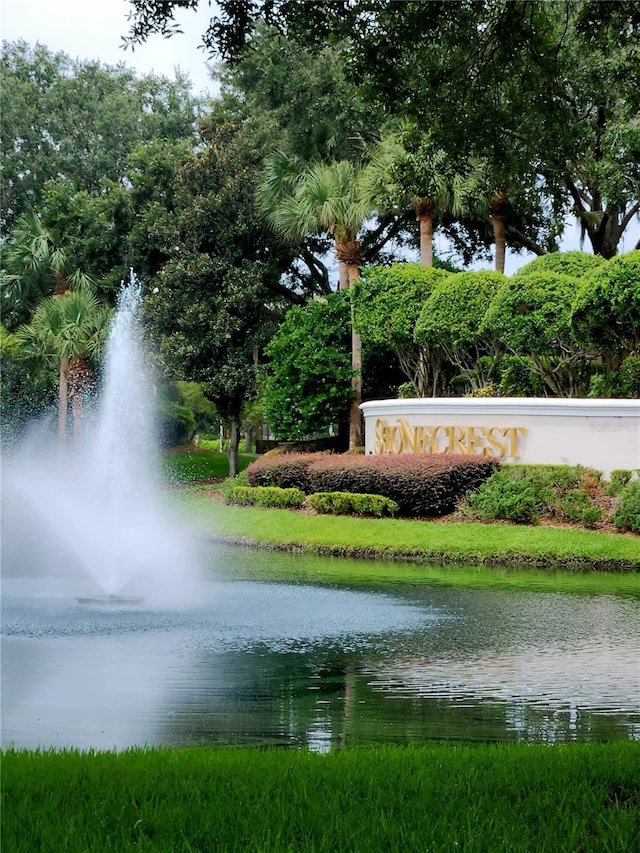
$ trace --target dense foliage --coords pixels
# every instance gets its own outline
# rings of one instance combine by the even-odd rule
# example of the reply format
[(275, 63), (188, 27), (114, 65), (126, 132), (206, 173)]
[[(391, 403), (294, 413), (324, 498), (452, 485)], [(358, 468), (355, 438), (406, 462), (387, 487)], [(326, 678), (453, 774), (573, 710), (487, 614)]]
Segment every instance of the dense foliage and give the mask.
[(343, 292), (307, 304), (304, 308), (292, 307), (265, 351), (270, 363), (270, 369), (266, 388), (265, 415), (277, 438), (297, 439), (316, 434), (326, 434), (332, 426), (345, 424), (352, 396), (350, 380), (352, 376), (351, 360), (349, 352), (349, 333), (350, 305)]
[(617, 528), (622, 531), (629, 531), (640, 535), (640, 479), (635, 479), (627, 484), (621, 492), (620, 502), (615, 512), (614, 519), (614, 523)]
[(312, 454), (293, 453), (278, 455), (265, 455), (252, 462), (246, 472), (247, 482), (252, 486), (276, 486), (282, 488), (298, 488), (308, 495), (312, 490), (308, 471), (311, 464), (319, 458), (319, 454)]
[[(385, 0), (345, 3), (294, 3), (265, 0), (221, 1), (203, 38), (206, 47), (230, 62), (240, 62), (252, 47), (257, 22), (267, 21), (290, 39), (321, 51), (327, 43), (342, 45), (352, 80), (374, 107), (413, 123), (417, 134), (427, 136), (463, 170), (480, 163), (486, 173), (487, 221), (497, 213), (493, 200), (503, 198), (501, 216), (510, 244), (543, 253), (553, 247), (569, 211), (577, 217), (596, 254), (613, 257), (640, 207), (637, 163), (639, 150), (637, 75), (640, 20), (635, 2), (591, 0), (515, 2), (508, 0), (455, 3), (424, 0), (408, 3), (389, 3)], [(175, 7), (198, 5), (174, 0), (160, 4), (143, 0), (131, 0), (134, 8), (130, 36), (134, 44), (154, 32), (169, 33)], [(473, 225), (466, 242), (474, 240)]]
[(283, 488), (272, 486), (255, 487), (239, 485), (235, 485), (230, 488), (225, 495), (225, 503), (241, 506), (275, 507), (286, 508), (300, 508), (304, 503), (305, 495), (301, 490), (294, 488)]
[(640, 531), (640, 525), (637, 472), (620, 470), (612, 472), (610, 483), (603, 482), (601, 472), (580, 466), (540, 465), (528, 464), (522, 465), (510, 464), (495, 472), (477, 491), (469, 493), (461, 505), (462, 513), (470, 518), (488, 521), (503, 520), (524, 524), (535, 524), (544, 520), (556, 523), (570, 523), (589, 528), (597, 527), (604, 523), (613, 524), (621, 530)]
[(247, 468), (248, 482), (253, 485), (274, 484), (299, 488), (307, 493), (320, 492), (344, 492), (380, 495), (397, 502), (399, 514), (419, 516), (441, 515), (452, 511), (468, 490), (476, 488), (487, 479), (498, 465), (496, 461), (483, 458), (445, 454), (405, 454), (394, 456), (374, 456), (309, 454), (286, 454), (256, 461)]
[(578, 252), (550, 254), (527, 265), (510, 278), (486, 271), (454, 273), (406, 263), (384, 268), (366, 268), (353, 293), (355, 322), (365, 345), (388, 341), (418, 396), (435, 394), (456, 395), (467, 393), (515, 396), (636, 396), (639, 381), (637, 336), (640, 325), (640, 252), (634, 251), (608, 261)]
[[(295, 3), (223, 0), (204, 41), (224, 59), (217, 72), (222, 91), (206, 106), (192, 97), (187, 79), (136, 75), (123, 66), (111, 68), (53, 53), (41, 45), (5, 44), (2, 51), (2, 127), (3, 319), (10, 331), (29, 321), (40, 299), (51, 294), (52, 272), (41, 265), (37, 273), (11, 264), (36, 244), (19, 236), (24, 213), (36, 212), (53, 246), (67, 258), (66, 278), (79, 271), (92, 278), (98, 299), (109, 304), (132, 265), (145, 284), (147, 317), (160, 355), (155, 365), (162, 380), (196, 381), (236, 439), (243, 411), (262, 412), (265, 386), (268, 421), (276, 436), (291, 439), (327, 431), (342, 420), (351, 400), (352, 435), (357, 435), (360, 386), (367, 397), (396, 394), (398, 365), (413, 395), (495, 394), (633, 396), (640, 394), (640, 276), (637, 252), (613, 258), (640, 211), (637, 65), (640, 21), (634, 3), (481, 1), (474, 3), (413, 2)], [(422, 264), (431, 264), (433, 228), (440, 228), (467, 262), (486, 255), (491, 245), (543, 254), (512, 278), (392, 263), (420, 238)], [(198, 2), (133, 0), (132, 43), (155, 31), (171, 34), (173, 9)], [(573, 212), (596, 255), (545, 253), (556, 248), (568, 214)], [(164, 410), (173, 434), (187, 437), (199, 428), (182, 400), (168, 400)], [(364, 268), (350, 301), (331, 294), (338, 284), (332, 245), (349, 282)], [(49, 379), (29, 368), (26, 395)], [(347, 362), (349, 321), (355, 323), (352, 366)], [(392, 358), (390, 375), (378, 383), (380, 364)]]
[[(191, 94), (188, 79), (180, 77), (173, 81), (152, 75), (138, 76), (123, 65), (111, 67), (95, 62), (81, 62), (61, 53), (53, 53), (40, 43), (32, 47), (24, 42), (2, 44), (0, 91), (3, 107), (1, 121), (3, 156), (1, 222), (6, 233), (18, 217), (33, 210), (40, 211), (50, 204), (55, 208), (65, 199), (70, 201), (89, 232), (84, 238), (92, 237), (94, 249), (112, 235), (92, 231), (91, 217), (85, 214), (86, 206), (94, 206), (94, 216), (102, 205), (100, 223), (109, 222), (115, 234), (125, 235), (131, 212), (123, 201), (131, 174), (131, 155), (148, 144), (157, 145), (159, 140), (194, 140), (198, 104)], [(57, 230), (57, 238), (65, 234), (69, 221), (58, 221), (58, 211), (54, 209), (45, 224)]]

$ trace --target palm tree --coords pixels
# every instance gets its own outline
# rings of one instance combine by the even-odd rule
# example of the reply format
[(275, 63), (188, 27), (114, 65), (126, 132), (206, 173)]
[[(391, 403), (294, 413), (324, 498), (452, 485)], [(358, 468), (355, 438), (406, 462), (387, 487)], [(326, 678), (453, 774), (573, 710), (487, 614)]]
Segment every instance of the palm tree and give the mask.
[(504, 187), (499, 187), (489, 202), (489, 211), (493, 229), (495, 248), (495, 270), (504, 274), (506, 253), (506, 227), (505, 223), (506, 215), (509, 205), (509, 199)]
[[(342, 286), (350, 287), (359, 278), (359, 266), (362, 261), (362, 247), (358, 234), (364, 223), (373, 214), (374, 205), (370, 190), (371, 183), (365, 167), (346, 161), (312, 164), (302, 168), (299, 160), (280, 153), (269, 160), (265, 167), (264, 178), (259, 191), (259, 201), (271, 226), (279, 233), (294, 240), (310, 233), (326, 232), (334, 240), (336, 256), (340, 265)], [(352, 322), (352, 336), (353, 400), (350, 413), (349, 448), (362, 445), (362, 433), (360, 405), (362, 398), (362, 365), (361, 342)]]
[(381, 204), (390, 207), (413, 207), (419, 226), (420, 263), (431, 268), (433, 264), (433, 237), (435, 221), (445, 216), (459, 218), (465, 215), (477, 184), (474, 168), (457, 169), (445, 151), (434, 146), (428, 136), (418, 134), (417, 128), (406, 126), (400, 132), (387, 135), (381, 142), (373, 157), (367, 173), (373, 181), (371, 195)]
[(11, 233), (9, 244), (3, 254), (3, 266), (1, 280), (3, 310), (8, 310), (25, 320), (44, 294), (62, 295), (71, 288), (85, 289), (91, 286), (91, 279), (79, 270), (73, 270), (65, 252), (55, 241), (36, 214), (20, 217)]
[(68, 398), (71, 393), (74, 430), (79, 431), (81, 421), (83, 397), (90, 385), (92, 374), (90, 362), (98, 357), (105, 344), (113, 312), (111, 308), (99, 303), (93, 294), (87, 290), (69, 291), (60, 296), (48, 297), (41, 301), (32, 317), (30, 324), (22, 326), (15, 334), (23, 359), (41, 363), (54, 363), (58, 366), (59, 382), (58, 434), (62, 442), (66, 432)]

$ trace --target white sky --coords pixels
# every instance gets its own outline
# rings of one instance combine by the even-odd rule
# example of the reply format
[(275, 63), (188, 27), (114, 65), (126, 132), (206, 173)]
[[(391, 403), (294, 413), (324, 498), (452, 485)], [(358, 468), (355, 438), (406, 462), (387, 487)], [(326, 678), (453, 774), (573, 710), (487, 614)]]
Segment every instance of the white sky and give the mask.
[(215, 92), (215, 86), (210, 80), (206, 66), (206, 54), (198, 47), (211, 15), (211, 10), (205, 0), (201, 0), (201, 7), (196, 11), (181, 10), (177, 20), (184, 32), (165, 40), (158, 34), (133, 51), (122, 49), (122, 37), (128, 33), (129, 26), (127, 20), (131, 7), (127, 0), (0, 0), (0, 31), (3, 40), (14, 41), (22, 39), (31, 44), (39, 42), (54, 51), (63, 51), (75, 59), (88, 60), (99, 60), (104, 64), (113, 65), (123, 62), (143, 73), (153, 72), (173, 79), (176, 66), (190, 75), (195, 95), (206, 91)]
[[(179, 10), (177, 20), (184, 32), (166, 40), (157, 34), (134, 51), (122, 49), (122, 37), (128, 33), (127, 17), (132, 8), (126, 0), (0, 0), (0, 32), (3, 40), (12, 41), (22, 39), (32, 44), (38, 41), (54, 51), (63, 51), (75, 59), (98, 60), (105, 64), (113, 65), (123, 62), (143, 73), (155, 72), (174, 79), (176, 66), (187, 73), (192, 81), (194, 94), (206, 92), (215, 93), (217, 87), (210, 79), (206, 64), (206, 54), (198, 47), (211, 15), (211, 10), (206, 0), (201, 0), (198, 11)], [(640, 225), (637, 219), (627, 230), (619, 251), (630, 251), (640, 236)], [(514, 255), (507, 251), (506, 274), (510, 274), (535, 256), (527, 253)], [(579, 249), (579, 231), (576, 224), (569, 223), (561, 249)], [(436, 237), (436, 250), (446, 254), (444, 242)], [(583, 250), (590, 252), (590, 243), (586, 240)], [(478, 266), (487, 267), (489, 263), (484, 262)]]

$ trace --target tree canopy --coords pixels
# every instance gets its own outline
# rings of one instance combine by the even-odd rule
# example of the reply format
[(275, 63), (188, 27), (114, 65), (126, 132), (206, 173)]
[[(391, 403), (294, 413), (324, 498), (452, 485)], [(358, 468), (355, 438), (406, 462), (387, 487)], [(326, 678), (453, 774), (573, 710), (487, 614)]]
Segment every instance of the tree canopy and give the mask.
[(135, 148), (150, 138), (173, 139), (194, 138), (198, 104), (191, 94), (188, 78), (178, 76), (174, 81), (153, 75), (138, 76), (123, 65), (113, 67), (75, 60), (63, 53), (54, 53), (40, 43), (32, 46), (21, 41), (3, 44), (0, 62), (0, 95), (3, 107), (0, 119), (3, 153), (1, 222), (5, 233), (17, 217), (42, 207), (48, 181), (62, 181), (77, 191), (108, 192), (113, 185), (127, 185), (128, 157)]
[[(241, 62), (251, 49), (258, 22), (268, 22), (289, 39), (321, 51), (329, 43), (345, 50), (350, 76), (370, 103), (390, 116), (408, 118), (464, 170), (472, 159), (485, 162), (490, 185), (488, 191), (504, 193), (505, 228), (511, 245), (541, 252), (553, 246), (570, 213), (576, 216), (595, 253), (611, 258), (640, 210), (640, 136), (637, 70), (640, 59), (640, 14), (637, 3), (572, 0), (550, 3), (539, 0), (483, 0), (474, 3), (419, 0), (409, 3), (389, 3), (385, 0), (321, 3), (292, 3), (281, 0), (221, 0), (202, 41), (209, 49), (231, 63)], [(152, 32), (170, 33), (173, 10), (197, 7), (195, 0), (171, 0), (160, 5), (149, 0), (133, 0), (131, 43), (143, 40)]]

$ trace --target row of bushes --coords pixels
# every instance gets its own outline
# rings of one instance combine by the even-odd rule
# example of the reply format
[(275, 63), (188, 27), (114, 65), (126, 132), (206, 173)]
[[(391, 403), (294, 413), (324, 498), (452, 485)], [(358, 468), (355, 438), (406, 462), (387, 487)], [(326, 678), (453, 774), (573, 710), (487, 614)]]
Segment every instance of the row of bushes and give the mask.
[(385, 456), (365, 456), (310, 454), (291, 454), (270, 457), (266, 456), (252, 463), (247, 469), (247, 481), (252, 486), (273, 486), (298, 489), (306, 494), (334, 492), (382, 496), (396, 503), (398, 514), (405, 516), (436, 516), (451, 513), (468, 491), (477, 489), (491, 476), (498, 466), (496, 460), (442, 453), (432, 454)]
[(294, 453), (260, 458), (247, 467), (245, 475), (250, 487), (234, 485), (226, 497), (231, 503), (299, 508), (305, 505), (323, 513), (387, 516), (430, 516), (447, 514), (457, 509), (466, 517), (481, 520), (506, 520), (516, 523), (535, 524), (542, 520), (575, 523), (590, 529), (604, 523), (612, 523), (621, 531), (640, 532), (640, 471), (623, 470), (613, 471), (609, 482), (603, 480), (601, 472), (581, 466), (553, 465), (510, 465), (501, 467), (493, 460), (446, 454), (431, 454), (387, 456), (336, 456)]
[(576, 523), (591, 529), (603, 521), (613, 523), (619, 530), (640, 533), (640, 479), (634, 479), (634, 471), (621, 470), (612, 472), (610, 483), (603, 481), (601, 472), (580, 466), (538, 465), (508, 465), (497, 471), (475, 492), (470, 492), (459, 507), (466, 517), (483, 520), (507, 520), (517, 523), (534, 524), (543, 518), (555, 521)]
[(254, 487), (242, 485), (232, 485), (225, 493), (225, 502), (236, 505), (298, 509), (305, 505), (322, 514), (336, 514), (390, 517), (396, 515), (399, 506), (393, 501), (380, 495), (368, 494), (357, 494), (342, 492), (329, 492), (313, 493), (307, 496), (297, 488), (263, 487)]

